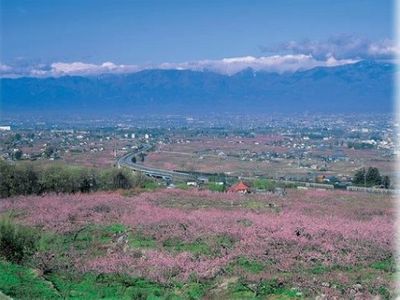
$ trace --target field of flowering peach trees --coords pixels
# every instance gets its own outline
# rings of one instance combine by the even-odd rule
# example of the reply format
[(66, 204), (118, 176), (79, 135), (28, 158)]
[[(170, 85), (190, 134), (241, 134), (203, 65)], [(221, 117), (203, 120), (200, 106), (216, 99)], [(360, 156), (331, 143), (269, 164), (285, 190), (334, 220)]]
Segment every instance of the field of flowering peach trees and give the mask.
[[(0, 275), (0, 289), (5, 294), (18, 298), (25, 298), (24, 288), (40, 298), (74, 297), (78, 298), (153, 299), (250, 299), (329, 298), (349, 298), (366, 299), (377, 296), (384, 300), (394, 297), (394, 206), (390, 196), (334, 191), (308, 190), (290, 190), (286, 196), (266, 195), (242, 195), (230, 193), (215, 193), (210, 191), (162, 189), (153, 192), (107, 193), (64, 195), (29, 196), (1, 199), (0, 212), (11, 226), (33, 230), (38, 238), (33, 251), (23, 256), (20, 261), (2, 259), (1, 270), (9, 275)], [(24, 268), (18, 271), (29, 279), (17, 282), (12, 268)]]

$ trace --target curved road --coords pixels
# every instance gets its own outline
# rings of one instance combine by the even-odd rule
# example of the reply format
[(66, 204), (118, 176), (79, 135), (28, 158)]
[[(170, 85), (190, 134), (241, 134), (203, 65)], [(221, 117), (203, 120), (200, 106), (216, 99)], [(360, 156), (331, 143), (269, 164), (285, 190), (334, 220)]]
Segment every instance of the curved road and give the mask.
[(135, 157), (139, 152), (147, 151), (152, 147), (149, 145), (147, 145), (135, 152), (131, 152), (119, 158), (117, 162), (118, 167), (122, 167), (121, 166), (129, 168), (133, 170), (142, 172), (147, 175), (158, 178), (162, 178), (166, 180), (179, 179), (194, 180), (198, 179), (194, 176), (189, 174), (173, 171), (155, 168), (142, 165), (143, 164), (134, 163), (131, 158)]

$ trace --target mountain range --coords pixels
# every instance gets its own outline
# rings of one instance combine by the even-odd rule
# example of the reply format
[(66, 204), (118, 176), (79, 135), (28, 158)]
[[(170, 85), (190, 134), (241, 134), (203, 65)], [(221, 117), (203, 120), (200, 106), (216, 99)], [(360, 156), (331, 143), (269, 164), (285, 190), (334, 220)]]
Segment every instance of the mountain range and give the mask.
[(106, 74), (94, 76), (70, 76), (39, 78), (32, 77), (12, 78), (1, 78), (1, 113), (58, 114), (76, 113), (84, 115), (115, 114), (161, 114), (182, 113), (201, 114), (213, 112), (242, 113), (263, 113), (318, 112), (335, 113), (358, 112), (366, 113), (373, 112), (392, 112), (393, 105), (395, 65), (386, 62), (368, 61), (334, 67), (319, 67), (308, 70), (282, 74), (258, 71), (247, 69), (230, 76), (206, 71), (174, 70), (146, 70), (129, 74)]

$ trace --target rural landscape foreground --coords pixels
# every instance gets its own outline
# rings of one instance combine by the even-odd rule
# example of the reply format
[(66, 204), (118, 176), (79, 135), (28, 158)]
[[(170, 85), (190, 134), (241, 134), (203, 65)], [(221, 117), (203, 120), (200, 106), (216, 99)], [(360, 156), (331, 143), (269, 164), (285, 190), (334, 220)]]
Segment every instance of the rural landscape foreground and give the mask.
[[(151, 192), (100, 192), (91, 194), (27, 196), (2, 200), (0, 207), (2, 215), (2, 256), (6, 259), (1, 262), (0, 289), (6, 294), (16, 298), (35, 298), (40, 299), (65, 298), (94, 299), (104, 298), (125, 299), (258, 299), (325, 298), (371, 298), (375, 295), (387, 300), (393, 296), (394, 283), (394, 209), (392, 199), (385, 195), (381, 196), (342, 191), (323, 191), (319, 190), (291, 191), (284, 197), (273, 195), (244, 195), (192, 190), (161, 190)], [(8, 239), (15, 239), (12, 245)]]
[(211, 117), (178, 117), (118, 120), (78, 121), (73, 125), (55, 121), (10, 120), (11, 126), (3, 128), (0, 134), (2, 160), (0, 164), (1, 265), (0, 288), (3, 294), (16, 299), (42, 299), (65, 298), (88, 299), (308, 299), (367, 299), (371, 298), (390, 299), (395, 296), (395, 217), (394, 122), (390, 115), (357, 115), (293, 116), (226, 118), (222, 121)]
[(400, 108), (395, 98), (400, 96), (400, 0), (234, 0), (117, 0), (0, 0), (0, 300), (93, 299), (121, 300), (290, 300), (385, 300), (400, 299), (400, 181), (400, 170), (395, 168), (400, 152)]

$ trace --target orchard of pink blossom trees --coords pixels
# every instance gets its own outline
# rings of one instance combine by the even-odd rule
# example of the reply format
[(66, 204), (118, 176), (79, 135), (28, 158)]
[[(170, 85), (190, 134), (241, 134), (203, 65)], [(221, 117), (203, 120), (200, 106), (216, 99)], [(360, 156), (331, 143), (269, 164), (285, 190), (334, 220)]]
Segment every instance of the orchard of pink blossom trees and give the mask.
[[(225, 278), (241, 278), (249, 283), (275, 279), (297, 290), (313, 295), (322, 294), (340, 297), (345, 297), (353, 293), (367, 297), (377, 294), (380, 287), (390, 291), (392, 284), (390, 275), (375, 267), (376, 263), (393, 262), (394, 250), (394, 208), (390, 197), (346, 192), (313, 190), (303, 191), (290, 191), (286, 197), (270, 195), (243, 195), (191, 190), (161, 190), (127, 197), (116, 193), (104, 193), (18, 197), (0, 200), (0, 213), (13, 213), (18, 223), (61, 235), (75, 234), (75, 238), (89, 228), (119, 228), (102, 234), (95, 240), (96, 233), (92, 232), (93, 245), (83, 252), (73, 246), (68, 249), (75, 268), (80, 272), (121, 273), (165, 283), (178, 280), (184, 282), (194, 277), (200, 280), (221, 280)], [(363, 277), (362, 272), (369, 272), (373, 275)]]

